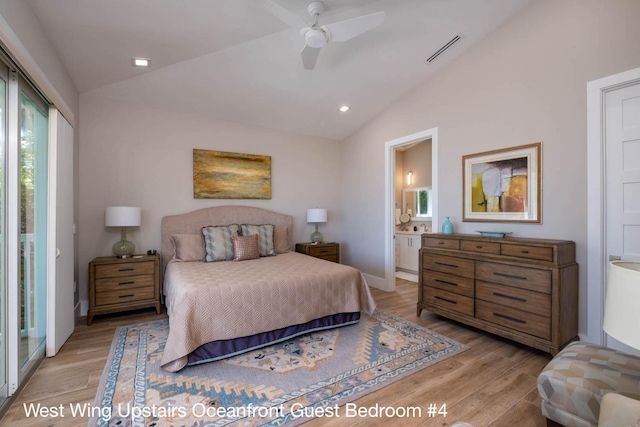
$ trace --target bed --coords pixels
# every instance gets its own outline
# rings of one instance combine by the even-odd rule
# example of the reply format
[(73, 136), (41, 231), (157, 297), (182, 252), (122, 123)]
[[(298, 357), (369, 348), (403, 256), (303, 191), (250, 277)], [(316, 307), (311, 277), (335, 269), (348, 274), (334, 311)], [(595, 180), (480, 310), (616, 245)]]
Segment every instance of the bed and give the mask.
[[(170, 330), (161, 363), (163, 369), (175, 373), (186, 366), (222, 359), (309, 332), (352, 324), (359, 320), (360, 312), (373, 313), (375, 304), (362, 273), (351, 267), (292, 252), (292, 217), (259, 208), (236, 206), (224, 206), (201, 209), (190, 213), (163, 217), (162, 222), (162, 256), (164, 272), (164, 295), (169, 316)], [(186, 262), (176, 258), (177, 237), (196, 240), (202, 236), (202, 228), (209, 226), (232, 226), (232, 224), (269, 224), (274, 226), (276, 255), (243, 261)]]

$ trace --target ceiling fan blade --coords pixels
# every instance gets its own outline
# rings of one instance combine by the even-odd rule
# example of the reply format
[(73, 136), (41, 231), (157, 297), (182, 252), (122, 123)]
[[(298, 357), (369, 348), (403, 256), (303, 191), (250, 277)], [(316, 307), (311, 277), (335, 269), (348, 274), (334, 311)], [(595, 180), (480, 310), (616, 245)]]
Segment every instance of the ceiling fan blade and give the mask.
[(323, 26), (325, 28), (331, 33), (331, 41), (346, 41), (353, 38), (374, 28), (383, 24), (385, 16), (385, 12), (379, 12), (345, 20)]
[(320, 48), (314, 48), (307, 45), (301, 50), (301, 55), (303, 63), (304, 69), (310, 70), (314, 69), (316, 63), (320, 52)]
[(263, 5), (266, 10), (289, 26), (295, 29), (299, 29), (307, 26), (306, 22), (302, 18), (285, 8), (276, 3), (272, 0), (263, 0)]

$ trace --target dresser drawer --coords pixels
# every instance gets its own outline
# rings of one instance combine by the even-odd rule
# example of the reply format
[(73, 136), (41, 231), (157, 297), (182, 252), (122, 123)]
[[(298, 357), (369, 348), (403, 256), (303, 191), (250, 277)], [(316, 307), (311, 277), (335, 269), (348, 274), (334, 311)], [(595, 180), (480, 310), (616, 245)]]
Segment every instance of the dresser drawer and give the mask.
[(464, 240), (460, 242), (460, 248), (461, 250), (477, 252), (488, 254), (500, 254), (500, 243), (489, 242), (475, 241)]
[(476, 299), (476, 317), (483, 320), (519, 331), (527, 333), (547, 340), (551, 338), (551, 319), (548, 317), (541, 316), (516, 309)]
[(100, 292), (96, 293), (96, 306), (125, 303), (151, 299), (156, 298), (153, 285), (147, 287), (128, 289), (123, 289), (107, 292)]
[(452, 311), (470, 316), (474, 316), (474, 299), (455, 293), (429, 287), (423, 287), (423, 298), (425, 303)]
[(148, 275), (140, 275), (128, 277), (116, 277), (97, 279), (95, 285), (97, 293), (115, 291), (124, 289), (128, 289), (151, 286), (151, 288), (154, 284), (154, 274)]
[(506, 244), (502, 243), (501, 246), (501, 254), (505, 255), (538, 260), (553, 261), (553, 248), (549, 247), (540, 247), (524, 245)]
[(503, 285), (496, 284), (480, 281), (476, 281), (476, 297), (477, 299), (498, 304), (527, 312), (542, 315), (540, 316), (551, 317), (551, 295), (543, 293), (526, 290)]
[(147, 274), (154, 274), (154, 262), (134, 262), (130, 263), (120, 263), (105, 265), (99, 265), (95, 267), (95, 278), (97, 279), (111, 277), (129, 276)]
[(453, 274), (458, 276), (472, 278), (474, 277), (474, 261), (466, 259), (432, 254), (433, 253), (422, 253), (423, 262), (422, 266), (425, 269)]
[(488, 282), (497, 283), (538, 292), (551, 293), (551, 272), (547, 270), (541, 270), (513, 265), (509, 265), (478, 261), (476, 264), (476, 279)]
[(471, 278), (467, 278), (435, 271), (427, 270), (423, 270), (423, 285), (467, 296), (473, 298), (474, 296), (474, 280)]
[(456, 239), (445, 239), (434, 237), (423, 237), (423, 242), (422, 240), (423, 247), (428, 247), (450, 249), (456, 249), (456, 250), (460, 248), (460, 241)]

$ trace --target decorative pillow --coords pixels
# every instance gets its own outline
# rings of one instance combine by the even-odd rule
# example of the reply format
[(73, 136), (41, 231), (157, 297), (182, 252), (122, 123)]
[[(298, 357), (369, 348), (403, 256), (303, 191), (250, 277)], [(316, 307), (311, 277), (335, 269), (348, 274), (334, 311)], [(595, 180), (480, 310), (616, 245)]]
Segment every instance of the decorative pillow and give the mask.
[(261, 257), (270, 256), (275, 256), (276, 254), (274, 243), (274, 225), (270, 224), (258, 225), (252, 225), (242, 224), (242, 236), (258, 235), (258, 245)]
[(233, 248), (232, 237), (239, 235), (240, 226), (237, 224), (233, 224), (228, 226), (210, 226), (202, 228), (202, 233), (204, 237), (206, 255), (204, 260), (207, 262), (233, 260), (234, 255)]
[(200, 261), (204, 261), (205, 257), (205, 252), (203, 236), (202, 235), (180, 234), (170, 235), (174, 246), (174, 259), (180, 260), (185, 262)]
[(258, 235), (252, 235), (248, 236), (232, 236), (234, 255), (233, 261), (239, 261), (255, 259), (261, 258), (260, 257), (258, 246)]
[(274, 233), (274, 245), (276, 253), (279, 254), (286, 253), (290, 251), (288, 235), (288, 227), (282, 226), (276, 226)]

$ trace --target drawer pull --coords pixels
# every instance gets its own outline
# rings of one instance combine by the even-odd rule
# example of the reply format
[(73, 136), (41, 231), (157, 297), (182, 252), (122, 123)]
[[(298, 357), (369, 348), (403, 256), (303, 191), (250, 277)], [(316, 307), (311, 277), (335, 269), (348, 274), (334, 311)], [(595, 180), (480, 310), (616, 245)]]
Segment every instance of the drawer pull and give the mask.
[(121, 272), (130, 271), (134, 271), (134, 268), (122, 268), (124, 269), (120, 269), (117, 271)]
[(452, 264), (451, 264), (439, 262), (436, 261), (435, 263), (436, 265), (440, 265), (448, 267), (457, 268), (460, 266)]
[(119, 285), (126, 285), (133, 284), (136, 282), (132, 281), (127, 281), (129, 282), (121, 282), (117, 284)]
[(524, 324), (528, 323), (526, 321), (508, 316), (498, 313), (493, 313), (494, 316), (518, 323)]
[(438, 243), (439, 245), (443, 245), (446, 243), (442, 241), (439, 241)]
[(476, 245), (475, 248), (480, 249), (484, 246), (481, 245)]
[(435, 299), (441, 300), (452, 304), (457, 304), (457, 302), (455, 301), (444, 298), (437, 296), (435, 296)]
[(325, 254), (323, 253), (327, 253), (330, 251), (326, 250), (323, 250), (319, 252), (321, 253)]
[(493, 295), (499, 297), (505, 298), (521, 302), (526, 303), (527, 301), (526, 299), (512, 296), (496, 292), (493, 292)]
[(458, 286), (458, 284), (456, 283), (446, 281), (438, 279), (435, 279), (435, 283), (436, 282), (453, 286)]
[(133, 294), (128, 294), (126, 295), (120, 295), (119, 298), (127, 298), (132, 297), (135, 295)]
[(513, 279), (522, 280), (527, 280), (527, 277), (521, 276), (513, 275), (497, 272), (493, 272), (494, 275)]
[(527, 250), (521, 250), (521, 253), (523, 254), (527, 254), (530, 252)]

